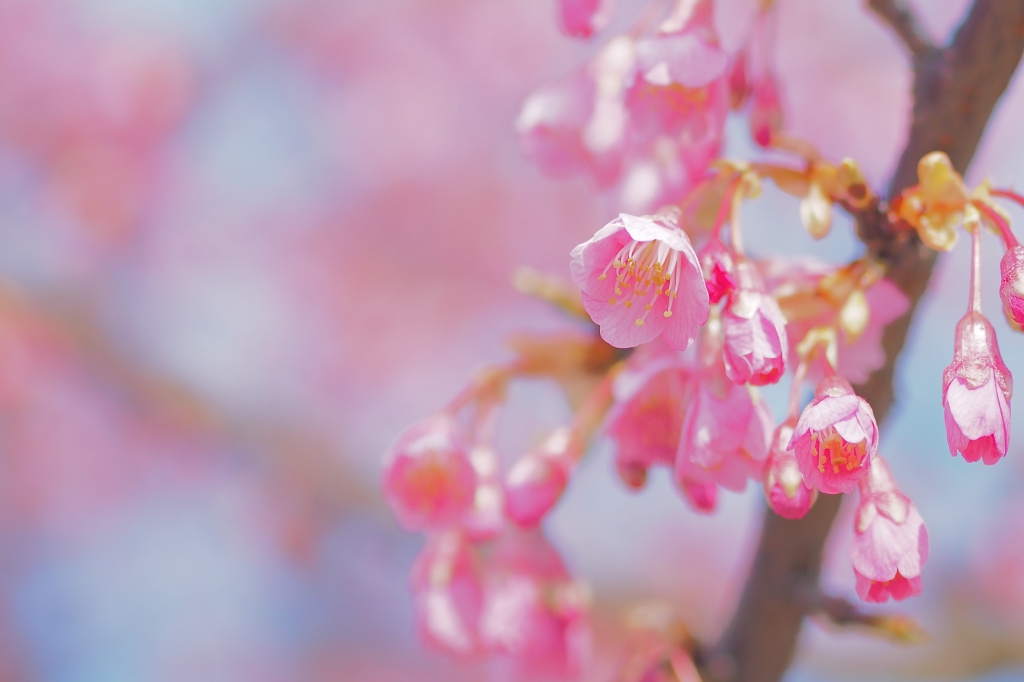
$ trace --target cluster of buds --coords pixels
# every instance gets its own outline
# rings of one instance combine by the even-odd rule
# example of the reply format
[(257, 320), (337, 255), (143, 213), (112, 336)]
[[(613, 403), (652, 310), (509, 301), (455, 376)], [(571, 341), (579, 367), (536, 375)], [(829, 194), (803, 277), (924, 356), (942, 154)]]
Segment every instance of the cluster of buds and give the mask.
[[(522, 337), (511, 341), (518, 358), (513, 362), (484, 371), (442, 411), (408, 427), (393, 443), (384, 460), (383, 483), (384, 495), (405, 529), (426, 533), (426, 545), (413, 566), (411, 580), (419, 629), (425, 642), (458, 657), (503, 656), (525, 677), (570, 677), (579, 672), (589, 649), (588, 594), (583, 584), (572, 577), (538, 525), (557, 502), (568, 484), (571, 472), (610, 405), (615, 358), (612, 348), (588, 334), (563, 334), (544, 337)], [(584, 385), (584, 396), (570, 423), (557, 429), (505, 469), (494, 438), (508, 383), (516, 377), (544, 377), (559, 380), (572, 396)], [(593, 374), (604, 374), (594, 387)]]

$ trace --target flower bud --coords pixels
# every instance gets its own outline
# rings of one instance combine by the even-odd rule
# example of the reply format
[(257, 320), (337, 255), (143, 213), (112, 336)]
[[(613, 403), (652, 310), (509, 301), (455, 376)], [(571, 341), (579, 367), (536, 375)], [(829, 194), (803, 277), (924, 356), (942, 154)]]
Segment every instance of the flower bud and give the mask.
[(763, 484), (766, 499), (771, 509), (781, 517), (789, 519), (798, 519), (806, 515), (817, 499), (818, 491), (806, 485), (798, 467), (795, 454), (785, 448), (792, 435), (794, 422), (790, 421), (781, 425), (776, 431), (770, 453), (766, 463)]
[(1018, 329), (1024, 324), (1024, 246), (1018, 245), (1006, 251), (1000, 263), (1001, 276), (1000, 295), (1006, 316), (1011, 325)]
[(513, 522), (524, 527), (536, 526), (556, 503), (567, 485), (569, 472), (573, 462), (571, 451), (575, 444), (571, 430), (564, 427), (552, 433), (538, 448), (527, 453), (509, 470), (505, 480), (505, 515)]
[(436, 530), (455, 524), (472, 505), (476, 480), (476, 475), (467, 455), (466, 448), (458, 425), (451, 416), (438, 414), (413, 424), (400, 435), (385, 456), (383, 482), (384, 495), (403, 526), (410, 530)]

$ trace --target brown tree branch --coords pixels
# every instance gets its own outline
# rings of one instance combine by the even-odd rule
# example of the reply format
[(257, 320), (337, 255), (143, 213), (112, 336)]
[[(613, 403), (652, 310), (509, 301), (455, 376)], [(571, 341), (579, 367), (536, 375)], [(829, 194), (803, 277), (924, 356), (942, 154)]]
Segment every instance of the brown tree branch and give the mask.
[[(914, 61), (914, 106), (908, 138), (887, 194), (891, 198), (916, 182), (916, 162), (927, 153), (938, 149), (947, 152), (955, 168), (963, 173), (971, 161), (989, 119), (1024, 52), (1024, 0), (976, 0), (947, 48), (917, 52)], [(734, 616), (719, 644), (699, 662), (705, 679), (726, 682), (778, 682), (789, 667), (807, 608), (800, 595), (816, 587), (824, 545), (842, 496), (822, 495), (815, 507), (800, 521), (787, 520), (769, 512), (764, 517), (762, 533), (749, 577)], [(937, 254), (923, 246), (914, 234), (895, 229), (887, 220), (884, 201), (857, 215), (858, 229), (870, 253), (886, 264), (889, 278), (907, 294), (911, 302), (910, 311), (887, 327), (882, 340), (887, 362), (856, 389), (873, 407), (879, 422), (887, 418), (893, 403), (893, 374), (917, 305), (925, 292)]]
[(925, 30), (904, 0), (868, 0), (867, 4), (872, 10), (891, 26), (907, 48), (914, 55), (920, 55), (932, 51), (934, 47)]

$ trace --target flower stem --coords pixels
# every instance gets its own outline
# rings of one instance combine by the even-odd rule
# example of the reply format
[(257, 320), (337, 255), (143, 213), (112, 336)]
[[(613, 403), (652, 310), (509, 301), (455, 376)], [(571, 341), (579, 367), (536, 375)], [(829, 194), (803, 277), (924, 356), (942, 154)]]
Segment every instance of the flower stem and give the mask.
[[(1015, 236), (1006, 220), (988, 205), (981, 201), (973, 201), (970, 203), (994, 223), (999, 229), (1005, 245), (1008, 250), (1018, 246), (1019, 242)], [(1019, 201), (1024, 205), (1024, 198), (1013, 195)], [(994, 191), (990, 193), (994, 196), (1004, 196)]]
[(972, 258), (971, 279), (970, 283), (971, 289), (971, 296), (968, 311), (974, 313), (981, 314), (981, 227), (980, 223), (971, 229), (972, 237)]

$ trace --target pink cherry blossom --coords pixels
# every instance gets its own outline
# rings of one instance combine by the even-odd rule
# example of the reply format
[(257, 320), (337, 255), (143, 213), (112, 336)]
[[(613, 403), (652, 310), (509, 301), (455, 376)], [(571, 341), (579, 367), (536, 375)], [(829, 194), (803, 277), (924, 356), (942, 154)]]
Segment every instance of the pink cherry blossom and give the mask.
[(633, 69), (633, 46), (630, 38), (622, 36), (611, 41), (590, 64), (571, 72), (561, 79), (532, 93), (524, 103), (515, 125), (526, 155), (548, 173), (556, 177), (585, 172), (601, 187), (609, 187), (618, 179), (626, 149), (628, 116), (622, 101), (622, 93), (627, 75)]
[(872, 461), (869, 473), (860, 480), (861, 500), (855, 516), (855, 533), (851, 551), (851, 558), (857, 581), (856, 590), (861, 599), (871, 602), (884, 602), (890, 597), (901, 600), (921, 593), (921, 572), (929, 553), (928, 535), (922, 519), (915, 506), (898, 488), (885, 461), (876, 455)]
[(556, 0), (560, 28), (567, 36), (586, 39), (590, 37), (605, 26), (611, 14), (612, 4), (611, 0)]
[(766, 499), (771, 509), (782, 518), (797, 519), (804, 517), (816, 500), (818, 491), (806, 485), (797, 463), (795, 455), (787, 446), (794, 430), (794, 421), (788, 421), (778, 427), (772, 439), (772, 446), (765, 464), (763, 483)]
[(1000, 295), (1006, 315), (1018, 325), (1024, 325), (1024, 247), (1016, 245), (1006, 251), (1000, 263), (1001, 276)]
[(571, 578), (557, 553), (538, 532), (511, 531), (505, 534), (484, 568), (484, 606), (480, 624), (482, 642), (491, 651), (508, 656), (516, 672), (515, 679), (570, 678), (579, 676), (589, 658), (590, 631), (587, 619), (589, 604), (586, 590)]
[(710, 143), (717, 149), (728, 108), (728, 85), (725, 78), (729, 58), (719, 46), (712, 19), (711, 2), (678, 1), (674, 14), (662, 26), (656, 35), (638, 41), (636, 45), (636, 76), (626, 95), (626, 102), (638, 131), (642, 134), (682, 135), (686, 147), (703, 147)]
[(841, 377), (831, 376), (821, 381), (815, 391), (815, 397), (800, 415), (787, 449), (794, 450), (800, 470), (806, 484), (827, 494), (852, 492), (859, 479), (867, 473), (872, 458), (877, 450), (878, 432), (872, 409), (868, 403), (855, 394), (849, 383)]
[(470, 462), (460, 429), (453, 418), (445, 414), (436, 414), (412, 425), (399, 436), (384, 457), (383, 489), (385, 497), (403, 526), (410, 530), (441, 529), (456, 523), (472, 504), (476, 480), (476, 475)]
[(776, 383), (785, 372), (785, 356), (788, 349), (785, 320), (774, 298), (766, 292), (762, 278), (752, 263), (743, 261), (736, 263), (738, 286), (730, 295), (722, 316), (722, 324), (725, 337), (724, 356), (726, 371), (730, 379), (738, 383), (761, 385)]
[(715, 510), (717, 502), (717, 485), (712, 482), (701, 482), (685, 475), (677, 479), (677, 483), (686, 500), (693, 510), (705, 514), (711, 514)]
[(614, 347), (633, 347), (659, 337), (672, 348), (684, 350), (694, 341), (698, 329), (707, 320), (709, 309), (708, 295), (696, 255), (688, 237), (679, 227), (674, 215), (637, 216), (621, 215), (597, 232), (594, 237), (572, 250), (571, 275), (583, 292), (583, 304), (592, 319), (599, 325), (602, 338)]
[(673, 466), (676, 458), (689, 390), (688, 371), (675, 352), (662, 346), (663, 350), (655, 355), (650, 351), (658, 342), (638, 349), (627, 366), (616, 378), (613, 388), (615, 403), (607, 418), (606, 434), (616, 442), (616, 469), (625, 483), (632, 488), (639, 489), (646, 483), (647, 469), (656, 464)]
[(504, 510), (504, 492), (500, 478), (500, 466), (498, 453), (491, 445), (477, 444), (472, 448), (469, 457), (477, 478), (472, 505), (462, 520), (462, 529), (470, 540), (477, 542), (493, 538), (503, 529), (505, 521)]
[(945, 370), (943, 380), (943, 402), (947, 439), (951, 455), (955, 456), (959, 452), (968, 463), (981, 460), (986, 464), (993, 464), (1006, 454), (1010, 435), (1010, 400), (1012, 393), (1012, 378), (1000, 355), (994, 329), (980, 312), (968, 312), (957, 325), (953, 363)]
[(504, 483), (505, 513), (508, 518), (520, 526), (528, 527), (538, 524), (557, 502), (568, 483), (568, 477), (578, 451), (578, 446), (569, 428), (563, 427), (553, 432), (540, 446), (521, 457), (508, 472)]
[(698, 255), (709, 296), (710, 303), (716, 304), (738, 287), (735, 275), (735, 265), (731, 255), (720, 239), (713, 237), (707, 241), (698, 253)]
[(763, 147), (770, 146), (773, 136), (782, 130), (783, 122), (783, 115), (780, 95), (774, 77), (769, 73), (765, 73), (751, 88), (751, 108), (749, 114), (749, 120), (751, 135), (757, 144)]
[(748, 387), (735, 384), (726, 378), (718, 366), (709, 369), (697, 380), (683, 426), (676, 462), (676, 477), (681, 486), (685, 479), (716, 484), (737, 492), (745, 489), (748, 478), (760, 478), (761, 469), (768, 450), (773, 421), (768, 407)]
[(434, 647), (458, 656), (470, 656), (479, 650), (479, 624), (483, 606), (482, 590), (474, 556), (465, 538), (457, 532), (448, 532), (428, 539), (426, 546), (412, 566), (411, 584), (415, 605), (417, 627), (424, 641)]

